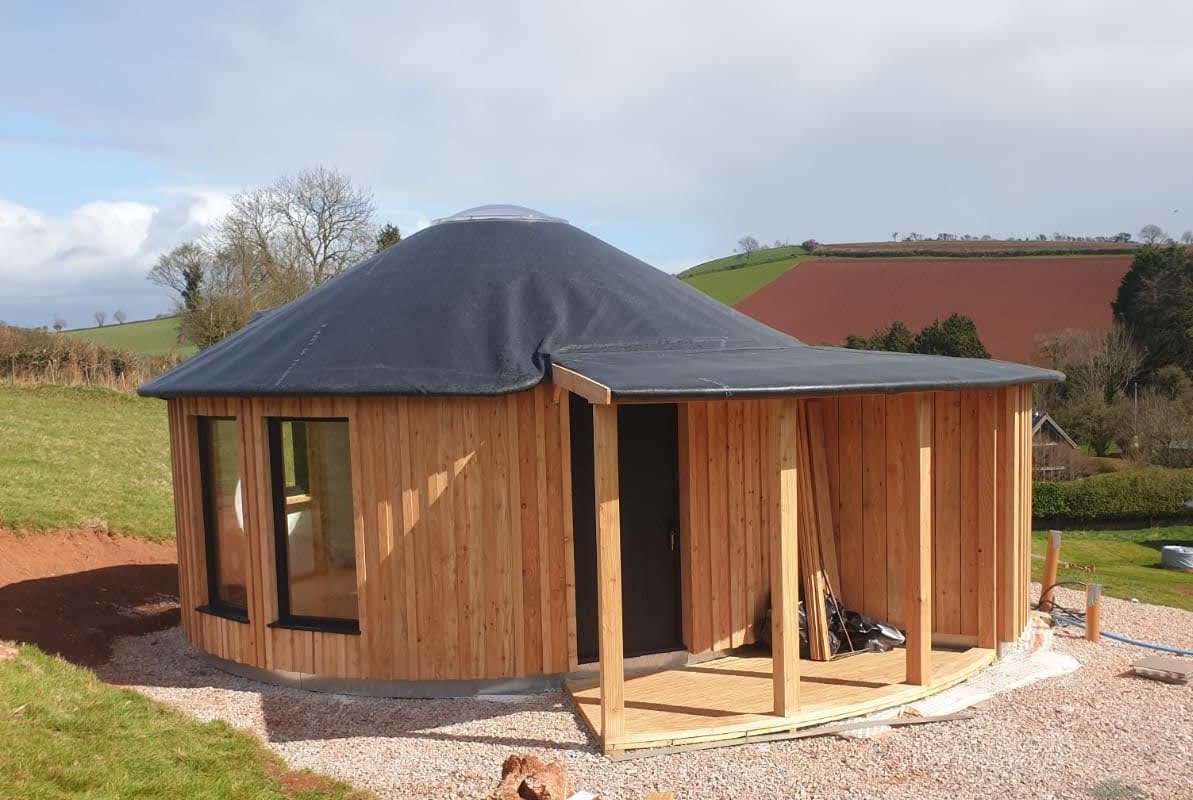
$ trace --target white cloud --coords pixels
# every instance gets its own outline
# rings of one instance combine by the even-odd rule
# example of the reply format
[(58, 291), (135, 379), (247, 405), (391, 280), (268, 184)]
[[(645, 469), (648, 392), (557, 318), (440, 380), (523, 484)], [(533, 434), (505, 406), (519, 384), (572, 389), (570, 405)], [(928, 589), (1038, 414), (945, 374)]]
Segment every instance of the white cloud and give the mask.
[(202, 235), (227, 208), (227, 196), (216, 191), (165, 191), (162, 205), (128, 201), (97, 201), (84, 204), (57, 218), (15, 203), (0, 201), (0, 319), (19, 324), (44, 324), (52, 314), (63, 313), (72, 324), (82, 324), (97, 304), (101, 307), (124, 305), (133, 317), (168, 311), (170, 301), (147, 283), (146, 274), (158, 256), (182, 242)]

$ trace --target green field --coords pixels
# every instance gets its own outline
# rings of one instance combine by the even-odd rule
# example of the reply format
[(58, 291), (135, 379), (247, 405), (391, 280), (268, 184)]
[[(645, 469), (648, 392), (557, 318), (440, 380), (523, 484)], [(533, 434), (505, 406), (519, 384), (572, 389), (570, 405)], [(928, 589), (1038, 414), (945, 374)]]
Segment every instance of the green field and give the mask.
[(55, 527), (107, 526), (112, 531), (135, 533), (151, 539), (165, 539), (173, 536), (174, 526), (165, 403), (102, 389), (49, 386), (45, 387), (0, 387), (0, 524), (16, 528), (43, 529)]
[[(802, 250), (797, 247), (755, 252), (749, 266), (733, 266), (735, 259), (743, 259), (740, 255), (705, 263), (680, 274), (681, 280), (719, 301), (728, 305), (733, 305), (777, 278), (795, 266), (804, 256)], [(712, 269), (705, 269), (717, 264), (730, 264)]]
[(737, 253), (702, 263), (692, 267), (678, 274), (680, 278), (687, 279), (700, 275), (728, 270), (733, 270), (755, 265), (759, 265), (775, 261), (794, 258), (807, 253), (801, 246), (787, 245), (782, 247), (772, 248), (762, 248), (753, 252), (748, 256), (744, 253)]
[(194, 354), (197, 350), (194, 346), (179, 344), (179, 319), (175, 316), (118, 324), (110, 324), (103, 327), (71, 330), (63, 332), (69, 336), (102, 345), (115, 347), (149, 355), (163, 355), (173, 352), (177, 352), (186, 357)]
[(242, 798), (246, 800), (323, 800), (374, 797), (312, 773), (292, 773), (250, 734), (236, 731), (223, 722), (202, 723), (133, 692), (104, 686), (93, 674), (30, 647), (21, 647), (15, 659), (0, 663), (0, 798), (69, 798), (167, 800), (178, 798)]
[[(1193, 546), (1193, 526), (1173, 526), (1132, 530), (1090, 531), (1065, 531), (1062, 536), (1060, 560), (1096, 566), (1095, 575), (1083, 571), (1060, 568), (1057, 580), (1101, 583), (1106, 596), (1128, 599), (1136, 598), (1142, 602), (1176, 607), (1193, 611), (1193, 575), (1160, 567), (1160, 547), (1166, 545)], [(1033, 532), (1033, 553), (1043, 554), (1046, 542), (1046, 532)], [(1042, 570), (1042, 561), (1033, 558), (1033, 578), (1038, 581)]]

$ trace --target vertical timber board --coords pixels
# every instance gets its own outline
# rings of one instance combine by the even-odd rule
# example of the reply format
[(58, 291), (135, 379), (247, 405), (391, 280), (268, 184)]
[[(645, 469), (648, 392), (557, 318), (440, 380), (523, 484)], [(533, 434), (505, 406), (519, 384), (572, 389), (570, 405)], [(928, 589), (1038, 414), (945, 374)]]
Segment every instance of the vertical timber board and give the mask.
[(485, 617), (486, 623), (485, 674), (489, 678), (508, 677), (515, 675), (513, 652), (515, 642), (513, 593), (514, 587), (513, 552), (516, 526), (515, 519), (519, 517), (518, 498), (512, 481), (517, 474), (516, 461), (511, 461), (510, 443), (511, 437), (509, 408), (512, 398), (496, 398), (489, 406), (489, 458), (484, 463), (492, 467), (492, 476), (485, 506), (488, 521), (484, 528), (483, 552), (487, 568), (485, 588)]
[(506, 430), (507, 458), (509, 473), (510, 541), (511, 619), (513, 633), (512, 648), (514, 671), (517, 675), (527, 674), (526, 651), (525, 587), (522, 578), (523, 570), (523, 555), (522, 532), (528, 513), (522, 485), (522, 459), (519, 445), (521, 426), (521, 397), (515, 394), (506, 396)]
[(977, 462), (976, 484), (978, 493), (976, 537), (978, 602), (976, 607), (978, 647), (994, 649), (998, 641), (998, 599), (999, 595), (997, 535), (999, 518), (998, 507), (998, 440), (999, 436), (998, 393), (994, 390), (978, 391), (978, 413), (976, 450)]
[(725, 489), (728, 502), (728, 525), (725, 533), (728, 547), (728, 559), (725, 564), (728, 575), (730, 622), (730, 647), (741, 647), (745, 642), (746, 631), (750, 627), (746, 599), (747, 592), (745, 542), (746, 527), (745, 520), (745, 489), (743, 444), (744, 436), (743, 422), (744, 410), (742, 401), (729, 401), (721, 404), (726, 408), (727, 416), (726, 442), (727, 446), (727, 477)]
[(998, 567), (999, 571), (998, 612), (999, 619), (998, 634), (999, 641), (1006, 642), (1016, 641), (1020, 631), (1016, 629), (1015, 621), (1018, 616), (1016, 581), (1018, 550), (1016, 540), (1018, 524), (1017, 519), (1019, 489), (1018, 474), (1019, 469), (1017, 398), (1018, 387), (1009, 387), (999, 390), (998, 483)]
[(442, 610), (442, 604), (431, 581), (435, 580), (433, 561), (439, 556), (433, 543), (441, 538), (435, 535), (439, 528), (440, 518), (436, 512), (435, 481), (428, 468), (434, 453), (434, 441), (429, 437), (434, 427), (430, 412), (434, 401), (424, 398), (409, 398), (407, 403), (409, 434), (408, 440), (410, 472), (409, 478), (416, 489), (413, 499), (415, 523), (409, 534), (409, 543), (414, 553), (416, 603), (418, 611), (417, 629), (418, 681), (435, 679), (438, 671), (437, 656), (442, 648), (442, 628), (438, 624), (437, 616)]
[(537, 575), (539, 586), (540, 609), (539, 614), (541, 641), (541, 668), (543, 672), (550, 672), (552, 644), (550, 560), (549, 498), (547, 476), (546, 418), (543, 406), (543, 393), (536, 390), (530, 393), (534, 414), (534, 445), (536, 478), (535, 484), (538, 512), (538, 551), (539, 564)]
[(776, 498), (768, 538), (771, 550), (772, 637), (773, 711), (778, 716), (792, 716), (798, 711), (799, 655), (798, 595), (799, 591), (798, 538), (798, 475), (797, 471), (800, 403), (793, 398), (785, 398), (771, 403), (770, 426), (772, 437), (770, 487)]
[(917, 433), (918, 469), (907, 500), (917, 508), (918, 524), (904, 531), (909, 554), (907, 575), (908, 581), (905, 604), (907, 614), (906, 679), (909, 684), (926, 686), (931, 684), (932, 588), (932, 558), (933, 506), (932, 502), (933, 482), (933, 400), (930, 392), (917, 395), (916, 427)]
[(862, 608), (864, 591), (864, 556), (862, 478), (862, 399), (857, 396), (842, 396), (838, 402), (837, 431), (838, 444), (837, 513), (836, 518), (839, 529), (841, 557), (840, 561), (842, 601), (850, 608)]
[[(918, 394), (898, 394), (886, 398), (885, 429), (885, 557), (883, 562), (886, 584), (886, 612), (883, 618), (899, 628), (909, 624), (906, 603), (908, 575), (913, 554), (908, 550), (909, 533), (918, 522), (918, 508), (910, 494), (916, 490), (918, 470)], [(873, 580), (873, 571), (878, 569), (877, 563), (867, 556), (865, 577), (868, 584)]]
[(715, 650), (727, 649), (730, 645), (730, 629), (731, 625), (729, 573), (728, 492), (727, 404), (723, 402), (712, 402), (707, 405), (708, 473), (709, 544), (711, 580), (712, 645)]
[(692, 467), (692, 503), (691, 507), (693, 582), (692, 609), (693, 652), (706, 652), (713, 648), (712, 577), (710, 543), (709, 501), (710, 481), (708, 462), (709, 441), (707, 435), (709, 403), (697, 402), (689, 405), (689, 421), (692, 438), (692, 446), (690, 455)]
[(518, 428), (517, 437), (521, 498), (521, 526), (517, 533), (520, 537), (521, 573), (517, 577), (522, 587), (523, 639), (521, 645), (525, 671), (529, 674), (540, 674), (543, 668), (543, 627), (541, 615), (542, 602), (539, 541), (539, 515), (543, 512), (538, 500), (538, 472), (537, 467), (535, 398), (533, 392), (518, 393)]
[(1020, 594), (1021, 615), (1017, 621), (1017, 626), (1021, 632), (1026, 625), (1029, 608), (1029, 585), (1031, 577), (1031, 546), (1033, 449), (1032, 444), (1032, 386), (1027, 384), (1020, 387), (1021, 394), (1020, 417), (1020, 443), (1021, 453), (1020, 478), (1022, 488), (1020, 514), (1021, 526), (1019, 539), (1020, 555), (1020, 569), (1017, 590)]
[(762, 477), (758, 426), (761, 400), (743, 401), (743, 417), (741, 430), (743, 457), (744, 503), (744, 571), (746, 586), (746, 618), (745, 643), (754, 643), (754, 623), (762, 618), (765, 613), (770, 579), (759, 572), (759, 555), (766, 543), (760, 540), (762, 500), (759, 488)]
[(887, 557), (886, 534), (887, 524), (885, 480), (887, 463), (885, 425), (887, 397), (867, 395), (862, 397), (862, 490), (863, 556), (862, 560), (863, 586), (861, 609), (864, 614), (880, 619), (888, 619), (887, 584)]
[(771, 421), (774, 416), (770, 411), (777, 400), (759, 400), (758, 404), (757, 429), (753, 437), (759, 460), (759, 500), (758, 504), (759, 524), (758, 546), (755, 551), (755, 562), (756, 602), (759, 608), (760, 620), (771, 605), (771, 543), (773, 526), (778, 524), (779, 485), (776, 478), (772, 480), (775, 467), (773, 456), (775, 449), (773, 445)]
[(978, 558), (978, 534), (981, 512), (980, 508), (981, 488), (979, 476), (979, 453), (980, 391), (968, 390), (961, 393), (960, 462), (960, 582), (961, 588), (959, 633), (968, 636), (978, 636), (978, 605), (979, 601)]
[(544, 666), (545, 673), (568, 671), (569, 641), (568, 591), (565, 562), (565, 544), (570, 543), (563, 499), (570, 491), (570, 484), (564, 484), (565, 471), (564, 464), (569, 456), (563, 449), (561, 422), (566, 420), (564, 408), (568, 405), (566, 397), (557, 400), (551, 391), (545, 391), (540, 388), (538, 392), (544, 411), (546, 451), (548, 557), (546, 563), (549, 579), (549, 588), (547, 596), (549, 612), (545, 614), (546, 627), (551, 631)]
[[(378, 532), (385, 523), (379, 516), (381, 510), (376, 503), (378, 496), (383, 493), (384, 475), (378, 475), (376, 459), (379, 454), (383, 457), (383, 441), (373, 430), (370, 404), (375, 401), (370, 399), (360, 401), (365, 407), (365, 413), (353, 414), (348, 424), (356, 567), (358, 618), (367, 656), (383, 658), (381, 642), (384, 637), (381, 627), (389, 628), (388, 620), (383, 624), (373, 625), (373, 615), (381, 610), (367, 595), (376, 587), (373, 571), (378, 560)], [(334, 661), (334, 649), (328, 647), (329, 652), (318, 653), (317, 666), (318, 674), (328, 674), (328, 661)]]
[(692, 625), (693, 593), (693, 579), (691, 515), (692, 491), (691, 458), (692, 438), (689, 414), (690, 404), (680, 403), (677, 409), (678, 511), (679, 517), (680, 575), (681, 607), (681, 628), (684, 645), (691, 652), (697, 652), (694, 645)]
[(594, 470), (594, 487), (597, 519), (596, 524), (598, 588), (600, 705), (602, 741), (606, 748), (625, 733), (624, 720), (622, 605), (618, 468), (618, 443), (617, 406), (593, 406)]
[(934, 563), (934, 631), (951, 634), (960, 634), (961, 580), (961, 518), (960, 509), (961, 487), (960, 477), (961, 459), (960, 435), (961, 413), (960, 393), (955, 391), (935, 392), (934, 415), (933, 458), (935, 522)]
[(437, 561), (433, 564), (430, 579), (437, 583), (436, 594), (438, 601), (438, 623), (442, 628), (442, 648), (436, 660), (436, 677), (442, 679), (455, 679), (461, 676), (461, 663), (459, 645), (459, 600), (462, 595), (458, 572), (459, 552), (456, 547), (457, 536), (452, 493), (454, 478), (454, 451), (460, 424), (455, 405), (450, 399), (442, 398), (434, 402), (436, 425), (429, 431), (428, 440), (434, 443), (436, 455), (432, 466), (435, 489), (431, 498), (437, 511), (438, 527), (429, 531), (429, 538), (439, 544)]
[[(840, 397), (830, 397), (816, 400), (814, 404), (817, 408), (823, 432), (822, 436), (825, 460), (825, 467), (822, 473), (827, 475), (828, 483), (826, 488), (828, 493), (829, 510), (832, 520), (832, 538), (835, 549), (834, 555), (839, 578), (843, 559), (840, 511), (841, 500), (840, 491), (840, 442), (841, 438), (838, 423)], [(843, 599), (842, 584), (833, 587), (839, 599)]]
[[(395, 554), (401, 553), (401, 566), (404, 571), (403, 596), (395, 599), (404, 604), (407, 623), (404, 660), (395, 653), (395, 667), (404, 663), (404, 675), (413, 681), (423, 674), (423, 642), (418, 584), (419, 576), (427, 574), (421, 570), (416, 538), (422, 519), (425, 487), (422, 482), (421, 473), (416, 470), (417, 461), (414, 452), (412, 399), (397, 398), (397, 428), (398, 440), (397, 464), (400, 472), (401, 506), (401, 518), (400, 537), (394, 542)], [(395, 647), (401, 646), (395, 641)]]
[(181, 471), (183, 455), (180, 428), (180, 401), (176, 399), (167, 400), (167, 425), (170, 444), (172, 482), (171, 487), (175, 519), (175, 530), (179, 580), (180, 626), (185, 638), (193, 642), (194, 638), (191, 628), (191, 616), (187, 609), (194, 605), (190, 590), (190, 571), (194, 566), (188, 562), (188, 554), (184, 553), (190, 537), (194, 535), (189, 522), (186, 517), (181, 497), (183, 482)]
[(566, 643), (566, 670), (575, 670), (578, 665), (578, 647), (576, 619), (574, 543), (571, 458), (570, 425), (570, 404), (565, 392), (557, 402), (557, 409), (561, 446), (561, 472), (562, 522), (564, 549), (564, 572)]
[(461, 657), (468, 677), (485, 675), (485, 649), (487, 642), (485, 632), (484, 589), (490, 565), (483, 560), (484, 537), (492, 535), (484, 527), (481, 510), (483, 503), (481, 496), (486, 480), (491, 480), (491, 471), (483, 461), (482, 444), (487, 433), (486, 405), (493, 402), (486, 398), (459, 399), (462, 409), (462, 440), (456, 452), (457, 465), (463, 464), (454, 476), (459, 488), (455, 495), (457, 499), (457, 529), (464, 533), (463, 571), (459, 575), (459, 589), (465, 596), (466, 616), (460, 620)]
[[(408, 629), (413, 620), (408, 613), (406, 585), (413, 571), (406, 567), (404, 547), (405, 511), (404, 505), (405, 475), (401, 461), (401, 450), (405, 448), (400, 436), (401, 405), (398, 398), (377, 398), (372, 401), (370, 416), (379, 458), (376, 468), (379, 474), (380, 491), (376, 500), (383, 527), (377, 532), (374, 550), (377, 558), (374, 587), (372, 593), (378, 612), (376, 623), (388, 627), (384, 641), (369, 646), (369, 659), (361, 659), (361, 669), (367, 662), (370, 676), (408, 674), (407, 650), (410, 635)], [(362, 400), (362, 410), (367, 404)]]

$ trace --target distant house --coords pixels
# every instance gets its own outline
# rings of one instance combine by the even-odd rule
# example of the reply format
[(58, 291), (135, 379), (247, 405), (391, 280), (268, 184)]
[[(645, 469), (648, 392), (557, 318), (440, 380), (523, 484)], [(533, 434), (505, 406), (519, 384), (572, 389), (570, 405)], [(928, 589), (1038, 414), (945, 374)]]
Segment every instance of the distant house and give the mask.
[(1033, 479), (1038, 480), (1065, 478), (1074, 454), (1079, 451), (1078, 445), (1056, 421), (1048, 413), (1035, 411), (1033, 415), (1032, 440), (1033, 450)]

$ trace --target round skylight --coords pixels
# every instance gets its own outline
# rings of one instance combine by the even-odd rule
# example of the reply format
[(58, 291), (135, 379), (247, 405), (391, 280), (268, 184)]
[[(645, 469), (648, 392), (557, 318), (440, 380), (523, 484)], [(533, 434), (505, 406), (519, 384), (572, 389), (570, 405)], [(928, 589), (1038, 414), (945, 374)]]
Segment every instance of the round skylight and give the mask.
[(550, 216), (536, 210), (521, 206), (506, 204), (491, 204), (473, 207), (444, 218), (436, 219), (433, 224), (481, 220), (496, 220), (534, 222), (567, 222), (560, 218)]

